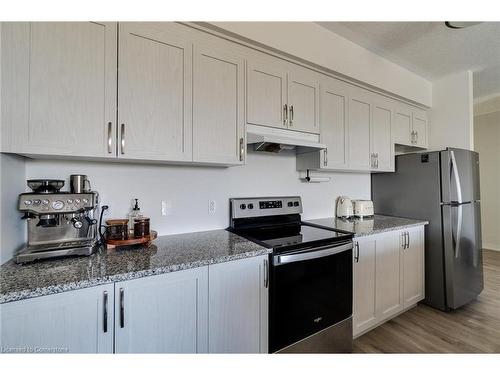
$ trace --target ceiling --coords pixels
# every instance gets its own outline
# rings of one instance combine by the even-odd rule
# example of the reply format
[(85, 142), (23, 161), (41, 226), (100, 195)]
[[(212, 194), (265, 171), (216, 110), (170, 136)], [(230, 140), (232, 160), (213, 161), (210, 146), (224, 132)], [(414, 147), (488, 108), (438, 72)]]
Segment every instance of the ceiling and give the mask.
[(474, 72), (474, 98), (482, 97), (500, 93), (500, 22), (485, 22), (468, 28), (456, 30), (447, 28), (443, 22), (319, 22), (320, 25), (333, 32), (382, 56), (431, 81), (455, 72), (470, 70)]

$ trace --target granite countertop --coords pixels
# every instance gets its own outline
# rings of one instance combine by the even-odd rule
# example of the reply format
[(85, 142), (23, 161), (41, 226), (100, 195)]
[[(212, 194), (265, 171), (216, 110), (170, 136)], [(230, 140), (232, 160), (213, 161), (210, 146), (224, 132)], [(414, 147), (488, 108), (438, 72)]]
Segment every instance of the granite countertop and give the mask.
[(11, 260), (0, 267), (0, 303), (8, 302), (84, 288), (103, 284), (165, 273), (271, 253), (271, 249), (267, 249), (263, 247), (225, 230), (208, 231), (164, 236), (156, 238), (150, 247), (118, 248), (111, 250), (101, 249), (89, 257), (72, 257), (41, 261), (20, 265)]
[(398, 230), (410, 227), (424, 225), (428, 224), (428, 221), (380, 215), (374, 215), (374, 217), (362, 219), (343, 219), (332, 217), (310, 220), (306, 220), (306, 222), (322, 226), (348, 231), (354, 233), (354, 237), (366, 236), (389, 231)]

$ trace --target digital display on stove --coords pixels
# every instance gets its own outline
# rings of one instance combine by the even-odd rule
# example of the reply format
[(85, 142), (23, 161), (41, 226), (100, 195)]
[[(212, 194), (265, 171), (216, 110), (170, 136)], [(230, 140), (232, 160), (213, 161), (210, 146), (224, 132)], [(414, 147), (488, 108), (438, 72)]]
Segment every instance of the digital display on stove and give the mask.
[(260, 209), (269, 209), (278, 208), (282, 208), (282, 201), (280, 200), (276, 200), (274, 201), (260, 201), (259, 204)]

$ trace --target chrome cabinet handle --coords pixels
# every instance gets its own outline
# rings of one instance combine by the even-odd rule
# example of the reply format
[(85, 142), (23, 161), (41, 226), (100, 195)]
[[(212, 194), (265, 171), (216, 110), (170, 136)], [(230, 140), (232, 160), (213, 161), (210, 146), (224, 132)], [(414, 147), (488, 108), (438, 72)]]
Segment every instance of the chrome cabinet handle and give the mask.
[(327, 149), (324, 149), (324, 166), (327, 166), (328, 164), (328, 160)]
[(402, 247), (404, 251), (406, 248), (406, 232), (402, 232), (402, 238), (403, 240)]
[(408, 231), (406, 232), (407, 234), (407, 248), (411, 247), (410, 246), (410, 235)]
[(289, 125), (292, 126), (293, 126), (294, 112), (294, 110), (293, 105), (290, 105), (290, 118)]
[(375, 168), (378, 169), (379, 167), (378, 157), (378, 153), (376, 153), (375, 156)]
[(123, 122), (121, 125), (121, 137), (120, 135), (121, 141), (121, 154), (124, 154), (125, 152), (125, 125)]
[(288, 120), (288, 109), (287, 104), (284, 104), (283, 109), (283, 125), (285, 125), (285, 127)]
[(415, 131), (415, 144), (418, 144), (418, 131)]
[(266, 258), (264, 261), (264, 287), (267, 288), (268, 288), (269, 282), (269, 270), (268, 261)]
[(107, 145), (108, 153), (111, 154), (112, 152), (112, 122), (108, 122), (108, 136)]
[(106, 333), (107, 333), (108, 329), (108, 295), (107, 291), (104, 291), (103, 294), (103, 332)]
[(240, 155), (239, 160), (242, 161), (244, 160), (244, 151), (245, 153), (244, 144), (244, 139), (242, 136), (239, 141), (239, 145)]
[(125, 323), (124, 318), (124, 289), (122, 288), (121, 287), (119, 291), (120, 299), (120, 327), (123, 328), (124, 328)]
[(359, 258), (360, 254), (359, 249), (359, 242), (356, 242), (355, 245), (356, 250), (355, 254), (355, 259), (356, 263), (359, 263)]

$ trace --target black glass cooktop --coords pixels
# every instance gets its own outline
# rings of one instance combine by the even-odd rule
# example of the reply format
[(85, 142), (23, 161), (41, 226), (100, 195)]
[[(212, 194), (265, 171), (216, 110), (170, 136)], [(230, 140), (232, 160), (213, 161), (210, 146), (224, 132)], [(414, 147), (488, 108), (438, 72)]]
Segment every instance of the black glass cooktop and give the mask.
[(233, 230), (237, 234), (268, 248), (272, 248), (278, 251), (282, 251), (299, 248), (333, 243), (350, 239), (352, 238), (352, 234), (348, 232), (344, 232), (336, 230), (321, 228), (302, 223), (294, 223), (294, 224), (271, 226), (266, 226)]

